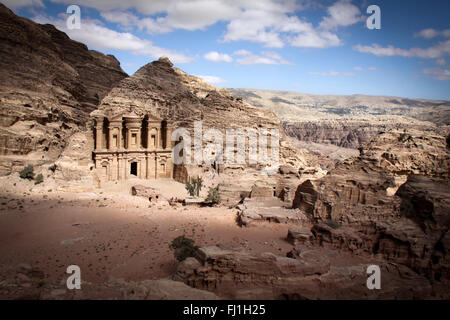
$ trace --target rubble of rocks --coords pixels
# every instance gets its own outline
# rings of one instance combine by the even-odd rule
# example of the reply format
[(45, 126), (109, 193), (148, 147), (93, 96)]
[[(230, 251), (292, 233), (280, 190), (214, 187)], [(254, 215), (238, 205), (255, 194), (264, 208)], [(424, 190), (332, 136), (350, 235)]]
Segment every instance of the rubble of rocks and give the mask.
[[(200, 247), (196, 258), (188, 258), (179, 264), (174, 279), (183, 281), (192, 287), (213, 292), (226, 299), (377, 299), (407, 299), (431, 297), (431, 287), (427, 279), (418, 275), (405, 266), (389, 264), (377, 259), (344, 259), (341, 254), (323, 249), (309, 249), (291, 252), (289, 257), (277, 256), (271, 253), (251, 253), (241, 250), (224, 249), (218, 246)], [(381, 290), (369, 290), (366, 285), (367, 277), (367, 267), (372, 264), (379, 264), (383, 277)], [(335, 262), (340, 259), (339, 263)]]
[(263, 199), (259, 198), (255, 199), (251, 198), (249, 199), (245, 199), (242, 204), (239, 205), (235, 208), (238, 210), (237, 217), (238, 224), (245, 226), (249, 226), (255, 223), (263, 222), (284, 223), (302, 225), (309, 224), (310, 220), (300, 209), (289, 209), (285, 207), (283, 202), (277, 198), (267, 198)]

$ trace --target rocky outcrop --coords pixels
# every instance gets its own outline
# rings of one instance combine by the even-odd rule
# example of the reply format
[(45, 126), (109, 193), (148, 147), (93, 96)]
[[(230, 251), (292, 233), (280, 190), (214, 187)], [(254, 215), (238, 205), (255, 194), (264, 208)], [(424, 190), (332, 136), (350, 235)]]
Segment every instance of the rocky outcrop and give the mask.
[(288, 230), (288, 234), (286, 238), (286, 240), (295, 246), (298, 244), (308, 244), (312, 238), (313, 234), (311, 233), (310, 229), (306, 228), (292, 228)]
[(268, 198), (262, 199), (260, 198), (252, 199), (245, 199), (242, 204), (237, 206), (238, 211), (237, 218), (238, 225), (249, 226), (255, 223), (262, 222), (284, 223), (293, 224), (309, 224), (309, 219), (298, 209), (287, 209), (282, 201), (276, 198)]
[[(102, 114), (110, 117), (125, 111), (132, 111), (138, 115), (143, 116), (149, 113), (172, 122), (175, 129), (182, 127), (189, 130), (193, 129), (194, 121), (202, 121), (202, 130), (214, 129), (219, 130), (225, 137), (226, 129), (242, 129), (244, 134), (245, 130), (274, 129), (280, 130), (280, 162), (297, 166), (306, 164), (306, 160), (286, 141), (279, 121), (275, 115), (269, 110), (254, 107), (234, 97), (224, 89), (215, 88), (197, 77), (191, 76), (178, 69), (166, 58), (163, 57), (144, 66), (131, 76), (125, 79), (104, 98), (98, 110), (92, 113), (93, 116)], [(192, 138), (194, 131), (190, 131)], [(203, 141), (204, 146), (208, 141)], [(245, 150), (248, 151), (248, 143)]]
[(406, 181), (408, 174), (422, 174), (444, 178), (448, 178), (450, 165), (450, 154), (445, 144), (445, 138), (437, 135), (430, 135), (423, 132), (413, 131), (415, 133), (393, 132), (380, 134), (374, 141), (360, 150), (360, 156), (346, 160), (340, 163), (322, 179), (314, 180), (307, 180), (298, 187), (292, 207), (299, 208), (316, 219), (327, 220), (338, 220), (346, 223), (361, 222), (365, 220), (376, 221), (383, 220), (388, 221), (390, 217), (400, 216), (400, 199), (394, 195), (399, 186)]
[[(449, 187), (449, 181), (421, 176), (410, 176), (407, 182), (398, 189), (396, 197), (400, 198), (401, 203), (397, 212), (393, 212), (393, 216), (399, 215), (397, 219), (383, 220), (374, 220), (363, 222), (356, 221), (350, 225), (318, 223), (311, 228), (311, 244), (336, 249), (349, 251), (355, 254), (362, 254), (366, 253), (379, 255), (388, 261), (408, 266), (417, 272), (426, 276), (434, 284), (449, 283), (450, 248), (448, 231), (450, 224), (450, 198), (446, 191)], [(293, 239), (292, 234), (287, 237)]]
[(71, 40), (68, 36), (51, 25), (41, 25), (25, 18), (19, 17), (0, 3), (0, 102), (2, 107), (0, 113), (0, 153), (3, 165), (0, 174), (7, 174), (30, 162), (39, 164), (38, 160), (55, 161), (66, 144), (66, 138), (79, 129), (85, 127), (89, 113), (97, 107), (103, 97), (121, 80), (127, 76), (121, 68), (117, 59), (110, 55), (105, 55), (87, 48), (84, 44)]
[(164, 278), (152, 280), (133, 281), (110, 277), (104, 282), (98, 282), (94, 283), (86, 281), (81, 282), (81, 290), (68, 290), (65, 277), (59, 280), (49, 280), (46, 276), (43, 271), (26, 263), (21, 263), (15, 268), (10, 268), (2, 271), (0, 278), (0, 299), (38, 300), (95, 300), (99, 299), (106, 300), (110, 299), (133, 300), (217, 300), (221, 298), (211, 292), (190, 287), (182, 282)]
[(450, 218), (449, 185), (448, 179), (450, 160), (444, 137), (417, 132), (411, 133), (393, 132), (383, 134), (360, 151), (360, 156), (343, 162), (322, 179), (304, 182), (298, 187), (294, 201), (294, 207), (300, 209), (318, 222), (311, 230), (314, 236), (311, 242), (322, 246), (359, 253), (379, 254), (387, 260), (406, 265), (437, 283), (448, 282), (448, 231)]
[(235, 249), (227, 249), (216, 246), (200, 248), (195, 258), (188, 258), (179, 264), (174, 279), (183, 281), (194, 288), (212, 291), (218, 295), (227, 299), (371, 299), (375, 298), (396, 299), (406, 299), (431, 297), (431, 287), (427, 280), (405, 267), (387, 264), (375, 259), (380, 266), (383, 277), (381, 290), (370, 290), (366, 288), (367, 274), (367, 266), (375, 261), (360, 259), (356, 261), (348, 258), (347, 263), (335, 263), (338, 255), (324, 249), (296, 251), (290, 254), (291, 258), (278, 256), (271, 253), (251, 253)]

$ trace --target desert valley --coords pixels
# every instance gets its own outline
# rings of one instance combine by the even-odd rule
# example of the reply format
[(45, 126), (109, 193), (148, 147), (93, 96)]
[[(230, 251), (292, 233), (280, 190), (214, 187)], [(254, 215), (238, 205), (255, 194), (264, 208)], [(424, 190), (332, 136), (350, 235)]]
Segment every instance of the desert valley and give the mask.
[[(89, 49), (49, 24), (40, 24), (19, 16), (0, 3), (0, 299), (427, 299), (450, 299), (450, 101), (377, 96), (310, 95), (297, 92), (229, 88), (218, 88), (177, 68), (166, 56), (150, 62), (129, 76), (114, 56)], [(200, 122), (204, 132), (212, 128), (217, 135), (235, 129), (237, 151), (249, 155), (253, 149), (251, 138), (245, 130), (268, 133), (267, 138), (279, 138), (279, 144), (268, 143), (268, 150), (276, 152), (276, 161), (252, 162), (249, 156), (240, 162), (219, 161), (225, 152), (224, 145), (205, 133), (198, 142), (194, 134)], [(81, 290), (69, 290), (66, 284), (69, 265), (79, 266), (81, 273)], [(381, 289), (368, 289), (368, 266), (378, 266), (381, 273)], [(173, 152), (182, 142), (189, 147), (192, 133), (193, 155), (185, 149), (179, 154), (184, 161), (178, 164)], [(212, 162), (195, 162), (196, 147), (203, 157), (211, 150)]]

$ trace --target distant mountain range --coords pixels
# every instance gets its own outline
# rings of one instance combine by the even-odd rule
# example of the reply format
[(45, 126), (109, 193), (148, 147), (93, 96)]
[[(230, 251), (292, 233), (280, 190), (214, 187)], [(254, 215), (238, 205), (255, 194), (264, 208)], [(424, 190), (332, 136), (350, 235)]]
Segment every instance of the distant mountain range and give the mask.
[(348, 148), (357, 148), (367, 143), (381, 132), (396, 129), (406, 130), (413, 129), (446, 133), (450, 124), (450, 101), (400, 98), (400, 97), (356, 95), (319, 95), (305, 94), (297, 92), (249, 89), (228, 89), (236, 98), (240, 97), (251, 105), (270, 109), (278, 116), (287, 134), (301, 141), (322, 144), (330, 144)]
[(423, 121), (430, 121), (440, 126), (445, 125), (450, 125), (450, 101), (440, 100), (414, 99), (387, 96), (349, 95), (317, 95), (288, 91), (261, 90), (255, 89), (236, 89), (232, 88), (228, 90), (236, 97), (241, 97), (253, 105), (256, 106), (269, 108), (275, 112), (281, 121), (293, 122), (307, 120), (329, 119), (352, 118), (358, 117), (395, 115), (411, 117)]

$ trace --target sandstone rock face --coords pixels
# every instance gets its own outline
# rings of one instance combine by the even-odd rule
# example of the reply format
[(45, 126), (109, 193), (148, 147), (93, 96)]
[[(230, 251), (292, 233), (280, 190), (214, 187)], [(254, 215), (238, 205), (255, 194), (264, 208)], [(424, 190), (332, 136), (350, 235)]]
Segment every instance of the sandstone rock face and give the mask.
[(444, 180), (422, 176), (410, 176), (405, 184), (400, 187), (396, 194), (402, 199), (401, 209), (402, 215), (413, 221), (417, 225), (419, 229), (416, 233), (424, 238), (421, 240), (419, 236), (413, 235), (407, 239), (411, 248), (418, 247), (414, 241), (420, 240), (417, 255), (411, 263), (421, 269), (431, 277), (437, 280), (444, 279), (450, 279), (450, 236), (449, 232), (450, 224), (450, 198), (448, 190), (450, 190), (450, 183), (448, 179)]
[(66, 279), (56, 280), (50, 281), (45, 275), (43, 271), (26, 263), (21, 263), (16, 268), (3, 270), (0, 279), (0, 298), (4, 299), (35, 300), (95, 300), (99, 299), (106, 300), (110, 299), (133, 300), (217, 300), (221, 298), (211, 292), (190, 287), (182, 282), (164, 278), (153, 280), (132, 281), (110, 277), (103, 283), (93, 283), (85, 281), (82, 282), (82, 290), (68, 290), (66, 286)]
[(151, 198), (150, 202), (151, 200), (152, 202), (153, 198), (157, 199), (162, 195), (154, 188), (148, 187), (140, 185), (134, 185), (136, 186), (132, 186), (132, 191), (131, 189), (132, 195), (141, 197), (150, 198)]
[[(197, 77), (191, 76), (174, 67), (168, 59), (163, 57), (157, 61), (148, 64), (139, 69), (134, 75), (125, 79), (104, 98), (99, 108), (91, 115), (105, 114), (110, 116), (127, 111), (143, 116), (149, 113), (172, 122), (174, 129), (182, 127), (192, 131), (194, 121), (202, 121), (203, 132), (210, 128), (221, 131), (225, 138), (226, 129), (256, 130), (261, 129), (278, 129), (280, 134), (280, 162), (298, 166), (307, 162), (286, 141), (279, 121), (271, 111), (255, 107), (236, 99), (224, 89), (217, 89)], [(193, 138), (193, 131), (190, 132)], [(205, 140), (202, 145), (206, 145)]]
[(295, 224), (309, 224), (309, 219), (298, 209), (288, 209), (282, 206), (285, 204), (280, 200), (276, 198), (267, 198), (263, 199), (259, 198), (255, 199), (245, 199), (242, 204), (237, 206), (238, 211), (237, 220), (240, 225), (249, 226), (255, 223), (262, 222), (284, 223)]
[(270, 253), (260, 253), (252, 254), (244, 251), (225, 249), (215, 246), (200, 248), (196, 258), (189, 258), (179, 264), (174, 279), (183, 281), (187, 284), (195, 288), (211, 291), (224, 298), (230, 299), (353, 299), (394, 298), (406, 299), (431, 297), (431, 286), (425, 278), (419, 276), (406, 267), (390, 265), (379, 261), (383, 276), (383, 285), (381, 290), (368, 290), (366, 286), (367, 275), (366, 271), (370, 261), (361, 259), (345, 264), (338, 265), (333, 262), (337, 255), (323, 249), (317, 250), (307, 250), (292, 252), (291, 258), (276, 256)]
[(293, 122), (283, 123), (286, 134), (299, 140), (304, 141), (325, 144), (332, 144), (340, 147), (356, 149), (368, 143), (381, 132), (388, 132), (392, 130), (398, 130), (406, 127), (410, 129), (425, 130), (435, 130), (435, 127), (430, 123), (421, 122), (416, 120), (393, 116), (389, 117), (362, 119), (321, 120), (313, 121)]
[(129, 300), (220, 300), (214, 293), (207, 291), (193, 288), (181, 282), (168, 279), (159, 279), (157, 280), (145, 280), (140, 282), (135, 285), (129, 285), (124, 294), (124, 299)]
[(309, 243), (313, 235), (310, 230), (311, 229), (305, 228), (292, 228), (288, 230), (288, 234), (286, 240), (295, 246), (298, 244), (302, 244)]
[(120, 67), (119, 62), (112, 56), (90, 50), (83, 44), (71, 40), (68, 36), (51, 25), (40, 25), (24, 18), (19, 17), (0, 3), (0, 102), (2, 106), (0, 113), (0, 153), (2, 157), (3, 169), (0, 173), (4, 175), (16, 170), (25, 163), (41, 160), (55, 160), (65, 145), (65, 139), (78, 129), (85, 127), (90, 112), (94, 110), (110, 89), (127, 76)]
[(398, 188), (406, 179), (408, 174), (421, 174), (449, 178), (450, 154), (445, 145), (445, 137), (417, 132), (409, 134), (395, 132), (380, 134), (378, 138), (361, 150), (360, 156), (340, 163), (324, 177), (315, 181), (307, 180), (298, 187), (294, 201), (293, 206), (299, 208), (317, 219), (325, 220), (330, 219), (350, 223), (366, 220), (375, 221), (383, 219), (387, 219), (391, 216), (399, 216), (400, 199), (393, 196)]
[(314, 181), (306, 181), (298, 187), (293, 205), (306, 213), (318, 223), (311, 229), (313, 236), (312, 243), (336, 249), (343, 249), (356, 253), (380, 254), (386, 260), (405, 265), (428, 278), (433, 284), (448, 283), (448, 232), (450, 215), (449, 197), (449, 151), (445, 144), (445, 137), (417, 132), (410, 134), (393, 132), (383, 134), (362, 149), (359, 157), (342, 162), (324, 178)]

